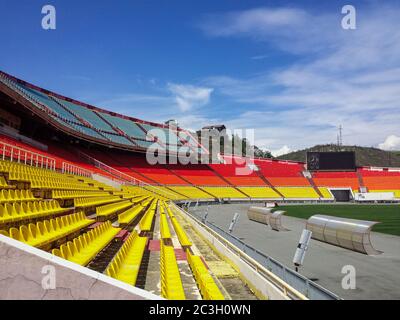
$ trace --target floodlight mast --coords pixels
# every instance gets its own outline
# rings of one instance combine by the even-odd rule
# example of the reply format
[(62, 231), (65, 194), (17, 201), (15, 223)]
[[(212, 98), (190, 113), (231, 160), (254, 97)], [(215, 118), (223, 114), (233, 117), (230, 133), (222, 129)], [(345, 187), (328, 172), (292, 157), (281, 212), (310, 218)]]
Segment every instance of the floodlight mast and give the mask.
[(312, 232), (306, 229), (305, 228), (302, 232), (293, 260), (296, 272), (298, 272), (298, 268), (303, 265), (305, 254), (308, 248), (310, 240), (311, 240)]
[(207, 206), (206, 209), (204, 216), (202, 220), (203, 220), (203, 223), (206, 223), (209, 211), (209, 206)]
[(235, 213), (233, 218), (230, 224), (228, 229), (229, 233), (232, 233), (234, 227), (237, 222), (238, 218), (240, 214), (239, 213)]

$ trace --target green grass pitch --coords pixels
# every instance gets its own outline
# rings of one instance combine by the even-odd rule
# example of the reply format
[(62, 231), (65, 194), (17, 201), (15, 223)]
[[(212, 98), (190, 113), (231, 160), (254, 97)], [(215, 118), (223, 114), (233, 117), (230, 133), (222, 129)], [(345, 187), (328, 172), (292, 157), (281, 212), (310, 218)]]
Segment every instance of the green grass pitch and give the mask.
[(286, 211), (286, 215), (306, 219), (315, 214), (321, 214), (354, 219), (382, 222), (373, 227), (372, 231), (400, 236), (400, 205), (344, 205), (297, 205), (279, 206), (278, 209)]

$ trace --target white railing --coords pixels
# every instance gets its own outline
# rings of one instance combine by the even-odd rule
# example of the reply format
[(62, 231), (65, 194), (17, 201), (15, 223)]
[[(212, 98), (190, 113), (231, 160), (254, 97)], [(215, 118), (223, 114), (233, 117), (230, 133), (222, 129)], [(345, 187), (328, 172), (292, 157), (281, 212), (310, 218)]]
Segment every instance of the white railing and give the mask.
[(94, 158), (81, 151), (78, 151), (79, 155), (86, 159), (88, 161), (97, 168), (109, 173), (117, 179), (117, 180), (122, 181), (126, 184), (137, 185), (141, 185), (145, 184), (144, 182), (131, 176), (120, 171)]
[(78, 166), (67, 162), (63, 162), (62, 165), (62, 173), (66, 173), (76, 175), (88, 177), (92, 177), (93, 172), (89, 170), (85, 169), (82, 168)]
[(52, 170), (56, 170), (56, 160), (53, 158), (31, 151), (0, 141), (1, 159), (4, 160), (8, 159), (12, 162), (22, 163), (23, 164), (43, 168)]
[[(56, 170), (56, 159), (51, 157), (10, 144), (0, 141), (0, 157), (3, 161), (6, 160), (45, 169)], [(67, 162), (62, 162), (62, 173), (67, 173), (81, 176), (92, 177), (92, 172), (88, 170)]]
[[(159, 188), (161, 187), (157, 185), (152, 185), (147, 183), (143, 181), (132, 177), (92, 157), (81, 151), (78, 151), (80, 156), (84, 158), (96, 167), (115, 176), (119, 181), (123, 181), (123, 184), (128, 185), (135, 185), (143, 187), (149, 187), (144, 189), (156, 195), (165, 195), (168, 197), (173, 197), (173, 199), (177, 196), (171, 191)], [(156, 190), (157, 192), (153, 191)]]

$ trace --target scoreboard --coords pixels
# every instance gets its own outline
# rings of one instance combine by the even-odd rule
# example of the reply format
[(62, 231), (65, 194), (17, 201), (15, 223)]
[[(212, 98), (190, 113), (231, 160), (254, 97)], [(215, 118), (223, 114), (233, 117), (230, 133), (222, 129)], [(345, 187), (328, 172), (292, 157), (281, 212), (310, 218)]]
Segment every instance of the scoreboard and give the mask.
[(342, 171), (355, 171), (356, 167), (355, 152), (351, 151), (349, 152), (307, 152), (307, 168), (309, 171), (313, 171), (317, 170), (322, 171), (334, 171), (338, 170)]

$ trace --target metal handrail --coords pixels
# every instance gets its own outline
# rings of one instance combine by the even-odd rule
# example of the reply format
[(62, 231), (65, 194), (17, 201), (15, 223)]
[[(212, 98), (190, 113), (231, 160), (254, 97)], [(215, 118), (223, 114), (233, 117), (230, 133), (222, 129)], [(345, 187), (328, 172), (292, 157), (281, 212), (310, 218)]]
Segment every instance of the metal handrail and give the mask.
[[(81, 151), (78, 151), (80, 155), (87, 159), (89, 161), (96, 167), (118, 177), (121, 180), (129, 182), (129, 184), (144, 187), (149, 187), (154, 188), (162, 195), (166, 193), (174, 196), (175, 195), (171, 192), (167, 190), (159, 190), (157, 185), (152, 185), (145, 182), (139, 179), (130, 176), (100, 161)], [(154, 194), (158, 195), (157, 193), (151, 190), (147, 189), (146, 190), (153, 193)]]
[(83, 168), (79, 166), (72, 164), (68, 162), (62, 162), (62, 173), (66, 173), (71, 174), (88, 177), (92, 177), (93, 172), (89, 170)]
[(81, 151), (78, 151), (79, 154), (85, 158), (96, 167), (111, 174), (115, 176), (120, 180), (127, 182), (134, 185), (139, 185), (144, 184), (144, 182), (140, 180), (126, 174), (102, 162), (96, 159)]
[(23, 164), (52, 170), (56, 170), (56, 159), (51, 157), (46, 156), (42, 154), (38, 153), (16, 146), (0, 141), (1, 155), (2, 160), (5, 160), (7, 156), (12, 163), (15, 159), (17, 163), (23, 163)]
[[(7, 158), (12, 162), (16, 161), (17, 163), (21, 163), (25, 165), (28, 165), (56, 171), (56, 159), (30, 150), (0, 141), (0, 150), (1, 154), (0, 156), (3, 161)], [(61, 172), (71, 174), (89, 177), (93, 176), (91, 171), (78, 166), (68, 162), (62, 162), (62, 167)]]

